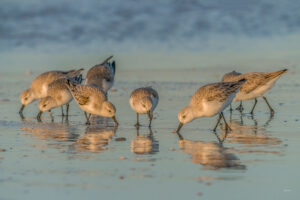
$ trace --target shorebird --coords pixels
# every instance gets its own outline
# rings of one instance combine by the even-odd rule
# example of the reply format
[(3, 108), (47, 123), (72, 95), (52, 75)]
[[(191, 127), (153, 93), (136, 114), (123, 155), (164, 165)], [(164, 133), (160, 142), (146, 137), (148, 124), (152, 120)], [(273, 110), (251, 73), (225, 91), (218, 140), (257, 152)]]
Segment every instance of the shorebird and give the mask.
[[(73, 98), (71, 93), (65, 83), (66, 83), (66, 78), (62, 78), (54, 81), (48, 86), (47, 97), (41, 99), (38, 106), (40, 111), (38, 115), (37, 116), (37, 120), (41, 122), (41, 116), (43, 112), (47, 111), (51, 111), (51, 109), (61, 106), (62, 114), (62, 116), (64, 116), (63, 107), (63, 105), (66, 105), (66, 117), (68, 120), (69, 104)], [(78, 79), (74, 79), (74, 81), (75, 81), (79, 84), (81, 83), (82, 79), (76, 80)]]
[[(234, 80), (234, 78), (242, 74), (242, 73), (234, 71), (224, 74), (224, 76), (223, 76), (221, 81), (224, 82), (233, 82), (237, 80)], [(239, 107), (236, 108), (236, 109), (241, 111), (243, 110), (242, 101), (240, 101), (240, 103)], [(230, 111), (232, 111), (232, 107), (230, 103)]]
[(262, 97), (268, 106), (270, 111), (271, 115), (274, 114), (274, 110), (273, 110), (264, 94), (272, 88), (277, 80), (285, 73), (289, 70), (286, 69), (285, 69), (273, 72), (252, 72), (243, 74), (233, 77), (232, 76), (232, 81), (237, 81), (242, 79), (246, 79), (247, 81), (243, 85), (240, 90), (236, 95), (236, 96), (233, 101), (241, 101), (254, 99), (255, 101), (250, 113), (253, 114), (253, 112), (257, 103), (257, 99), (258, 97)]
[(75, 77), (80, 78), (82, 73), (83, 69), (78, 69), (80, 70), (60, 71), (49, 71), (41, 74), (34, 79), (30, 87), (22, 92), (20, 96), (20, 100), (22, 104), (22, 106), (20, 110), (19, 111), (20, 116), (24, 119), (23, 113), (24, 107), (37, 99), (43, 98), (47, 96), (47, 93), (49, 84), (58, 79), (63, 78), (73, 78)]
[(86, 85), (100, 88), (103, 92), (107, 93), (107, 92), (112, 86), (114, 82), (115, 70), (115, 61), (111, 62), (113, 63), (107, 62), (114, 56), (111, 56), (106, 59), (100, 64), (93, 66), (87, 73), (84, 85)]
[[(106, 96), (104, 92), (101, 90), (99, 88), (85, 85), (80, 85), (68, 79), (66, 82), (66, 84), (72, 94), (73, 97), (77, 103), (80, 108), (87, 113), (93, 114), (105, 117), (111, 117), (114, 121), (116, 126), (118, 126), (118, 123), (115, 117), (115, 113), (116, 111), (115, 107), (112, 103), (108, 101)], [(85, 115), (87, 120), (86, 124), (90, 124), (90, 116)]]
[(226, 128), (230, 130), (230, 128), (227, 124), (222, 111), (230, 104), (242, 85), (247, 81), (243, 79), (236, 82), (222, 82), (209, 84), (202, 87), (197, 90), (191, 99), (189, 105), (185, 107), (178, 113), (179, 125), (176, 132), (179, 132), (183, 125), (192, 121), (197, 118), (204, 117), (211, 117), (219, 113), (219, 118), (215, 127), (213, 130), (215, 131), (217, 127), (220, 122), (221, 118), (223, 118)]
[(139, 121), (139, 114), (148, 114), (149, 120), (149, 126), (150, 128), (153, 116), (153, 112), (157, 105), (159, 100), (159, 98), (158, 94), (153, 88), (149, 87), (145, 87), (143, 88), (139, 88), (134, 90), (131, 94), (129, 101), (129, 103), (131, 107), (137, 114), (137, 121), (136, 125), (137, 127), (140, 126)]

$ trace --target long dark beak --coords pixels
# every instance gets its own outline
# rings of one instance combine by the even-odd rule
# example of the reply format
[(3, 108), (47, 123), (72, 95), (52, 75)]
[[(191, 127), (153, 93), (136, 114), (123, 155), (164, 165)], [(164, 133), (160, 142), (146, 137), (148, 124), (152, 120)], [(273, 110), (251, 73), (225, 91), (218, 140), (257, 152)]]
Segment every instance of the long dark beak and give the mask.
[(22, 105), (22, 106), (19, 111), (19, 114), (22, 120), (26, 119), (25, 118), (23, 114), (23, 111), (25, 107), (25, 105)]
[(22, 115), (23, 115), (23, 111), (25, 107), (26, 106), (22, 104), (21, 109), (20, 107), (19, 114)]
[(114, 120), (116, 127), (118, 126), (118, 122), (115, 116), (113, 116), (112, 119)]
[(41, 111), (40, 111), (37, 116), (37, 119), (40, 123), (41, 121), (41, 116), (43, 112)]
[(182, 123), (180, 123), (176, 131), (176, 133), (179, 133), (180, 130), (184, 124)]

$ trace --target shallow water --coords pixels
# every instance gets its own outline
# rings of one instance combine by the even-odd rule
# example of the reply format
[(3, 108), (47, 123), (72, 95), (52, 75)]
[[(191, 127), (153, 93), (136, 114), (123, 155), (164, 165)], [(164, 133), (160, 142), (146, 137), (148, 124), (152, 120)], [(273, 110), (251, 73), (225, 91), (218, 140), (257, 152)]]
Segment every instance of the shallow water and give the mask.
[[(299, 108), (299, 76), (293, 69), (281, 78), (267, 96), (276, 113), (271, 117), (263, 100), (259, 100), (254, 116), (247, 114), (254, 102), (249, 101), (244, 103), (245, 107), (244, 115), (235, 110), (231, 116), (227, 109), (225, 115), (233, 130), (226, 135), (221, 126), (215, 135), (211, 130), (216, 122), (216, 117), (199, 119), (183, 127), (180, 137), (172, 132), (178, 125), (177, 112), (188, 103), (195, 90), (206, 83), (219, 80), (227, 68), (216, 70), (164, 70), (148, 71), (142, 70), (118, 71), (115, 84), (109, 95), (110, 100), (116, 105), (117, 115), (120, 125), (117, 130), (113, 126), (113, 120), (107, 119), (95, 118), (91, 126), (85, 126), (84, 116), (74, 102), (71, 102), (69, 122), (62, 121), (60, 109), (54, 110), (54, 123), (46, 113), (41, 124), (34, 119), (38, 112), (36, 102), (25, 108), (24, 114), (26, 118), (23, 122), (17, 114), (20, 104), (18, 98), (20, 92), (29, 84), (37, 72), (32, 75), (13, 73), (2, 74), (0, 80), (1, 103), (0, 130), (0, 195), (1, 199), (67, 199), (99, 198), (122, 199), (184, 199), (218, 199), (299, 199), (299, 170), (300, 164), (298, 157), (300, 152), (299, 115), (295, 108)], [(143, 126), (138, 130), (133, 126), (137, 117), (130, 107), (128, 101), (130, 93), (135, 87), (150, 85), (157, 90), (160, 96), (160, 101), (154, 114), (153, 128)], [(145, 125), (149, 122), (144, 115), (140, 122)], [(271, 70), (266, 68), (259, 71)]]

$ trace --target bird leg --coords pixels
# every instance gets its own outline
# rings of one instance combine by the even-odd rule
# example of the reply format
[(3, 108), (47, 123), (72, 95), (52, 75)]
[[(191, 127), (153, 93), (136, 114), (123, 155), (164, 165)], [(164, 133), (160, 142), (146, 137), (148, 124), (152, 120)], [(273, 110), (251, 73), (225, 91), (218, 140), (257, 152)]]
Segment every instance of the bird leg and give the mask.
[(266, 97), (264, 95), (263, 98), (267, 104), (270, 110), (271, 115), (274, 114), (274, 110), (273, 109), (270, 105)]
[(244, 108), (243, 109), (242, 101), (240, 101), (240, 105), (235, 109), (238, 110), (241, 112), (242, 112)]
[(225, 118), (223, 114), (223, 112), (221, 112), (221, 115), (223, 119), (226, 126), (226, 130), (232, 131), (230, 130), (232, 130), (228, 124), (227, 123)]
[(219, 116), (219, 117), (217, 122), (213, 130), (215, 132), (217, 127), (218, 127), (219, 124), (222, 117), (220, 113)]
[(91, 115), (88, 116), (86, 111), (85, 113), (84, 111), (84, 114), (86, 118), (87, 122), (86, 120), (86, 125), (90, 125), (90, 117)]
[(43, 112), (41, 111), (40, 111), (37, 116), (37, 121), (40, 122), (41, 122), (41, 116)]
[(62, 117), (66, 116), (64, 114), (63, 106), (61, 106), (62, 116)]
[(139, 113), (137, 113), (137, 121), (135, 125), (137, 128), (140, 126), (139, 121)]
[(153, 117), (153, 112), (152, 114), (149, 110), (148, 114), (149, 120), (149, 127), (151, 127), (151, 125)]
[(48, 112), (51, 118), (51, 122), (54, 122), (54, 118), (52, 113), (50, 109)]
[(66, 116), (70, 115), (69, 114), (69, 103), (67, 103), (66, 106)]
[(139, 126), (136, 126), (137, 136), (141, 135), (139, 133)]
[(67, 103), (66, 106), (66, 120), (68, 120), (69, 112), (69, 103)]
[(253, 112), (255, 108), (257, 103), (257, 99), (255, 97), (254, 101), (255, 100), (254, 104), (250, 113), (251, 114), (253, 115)]

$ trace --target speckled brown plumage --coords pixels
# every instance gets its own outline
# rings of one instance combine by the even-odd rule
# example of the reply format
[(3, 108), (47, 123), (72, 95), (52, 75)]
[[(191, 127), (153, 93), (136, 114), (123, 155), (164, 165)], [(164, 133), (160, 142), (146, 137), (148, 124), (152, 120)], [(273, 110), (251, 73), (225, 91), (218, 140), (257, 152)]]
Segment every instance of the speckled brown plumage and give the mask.
[(222, 102), (226, 100), (232, 95), (237, 92), (238, 89), (244, 84), (245, 80), (246, 79), (243, 79), (237, 82), (222, 82), (209, 84), (202, 87), (197, 90), (193, 96), (189, 104), (193, 106), (197, 105), (201, 105), (202, 103), (203, 98), (207, 101), (215, 101)]
[(247, 80), (245, 84), (241, 87), (240, 92), (242, 92), (249, 93), (262, 86), (273, 79), (274, 79), (281, 75), (287, 71), (286, 69), (282, 70), (278, 70), (280, 71), (266, 73), (262, 72), (252, 72), (243, 74), (232, 78), (235, 82), (236, 81), (243, 79), (243, 78)]
[(139, 88), (133, 91), (131, 94), (130, 98), (134, 99), (133, 100), (133, 102), (137, 102), (138, 101), (142, 98), (145, 97), (155, 98), (159, 99), (158, 94), (153, 88), (149, 87), (145, 87), (143, 88)]

